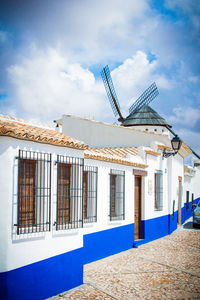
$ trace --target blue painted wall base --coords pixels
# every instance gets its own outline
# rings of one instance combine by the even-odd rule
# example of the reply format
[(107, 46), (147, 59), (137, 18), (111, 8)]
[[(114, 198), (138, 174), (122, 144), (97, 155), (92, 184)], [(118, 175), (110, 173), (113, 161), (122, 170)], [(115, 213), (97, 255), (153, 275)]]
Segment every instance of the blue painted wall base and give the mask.
[(82, 248), (63, 254), (29, 265), (8, 272), (0, 273), (0, 299), (5, 300), (28, 300), (33, 300), (44, 299), (49, 297), (60, 293), (82, 284), (83, 282), (83, 269)]
[(134, 237), (134, 224), (127, 225), (118, 227), (86, 235), (84, 235), (83, 246), (84, 244), (83, 250), (84, 264), (86, 264), (96, 260), (124, 251), (129, 249), (133, 247)]
[[(0, 273), (0, 299), (5, 300), (27, 300), (25, 299), (36, 300), (47, 298), (75, 287), (83, 283), (83, 265), (100, 259), (129, 249), (162, 237), (172, 233), (177, 227), (178, 212), (176, 211), (173, 216), (169, 215), (143, 221), (142, 222), (142, 240), (138, 241), (134, 241), (134, 224), (131, 224), (89, 234), (83, 236), (83, 247), (30, 265), (4, 273)], [(185, 204), (182, 210), (182, 223), (191, 216), (193, 212), (191, 209), (191, 204), (190, 202), (188, 211)], [(194, 200), (194, 204), (197, 204), (200, 198)]]
[[(181, 218), (181, 222), (182, 224), (189, 218), (193, 215), (192, 204), (192, 202), (189, 202), (189, 206), (187, 210), (187, 206), (185, 202), (184, 205), (184, 207), (182, 207)], [(194, 199), (193, 203), (196, 204), (197, 204), (200, 199), (200, 197), (195, 199)]]

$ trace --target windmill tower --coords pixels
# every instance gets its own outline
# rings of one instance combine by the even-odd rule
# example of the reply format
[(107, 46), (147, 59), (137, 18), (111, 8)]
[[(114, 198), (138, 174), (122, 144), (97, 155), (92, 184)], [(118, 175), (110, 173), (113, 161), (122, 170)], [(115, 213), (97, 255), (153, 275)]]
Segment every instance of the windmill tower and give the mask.
[(105, 87), (110, 104), (116, 118), (118, 115), (118, 120), (121, 126), (130, 127), (135, 127), (142, 130), (153, 132), (165, 133), (169, 133), (168, 129), (172, 127), (171, 125), (167, 123), (165, 119), (161, 117), (158, 113), (151, 108), (148, 104), (154, 100), (154, 99), (159, 93), (155, 82), (150, 85), (142, 94), (131, 106), (129, 109), (129, 115), (125, 118), (122, 116), (119, 103), (114, 87), (110, 73), (109, 67), (105, 66), (101, 72), (102, 79)]

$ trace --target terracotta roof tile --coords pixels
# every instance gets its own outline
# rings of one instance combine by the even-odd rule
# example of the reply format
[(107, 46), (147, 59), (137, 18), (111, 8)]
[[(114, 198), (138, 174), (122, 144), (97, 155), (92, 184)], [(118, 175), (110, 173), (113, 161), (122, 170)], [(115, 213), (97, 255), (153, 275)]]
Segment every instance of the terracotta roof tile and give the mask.
[(147, 152), (145, 153), (152, 155), (157, 156), (161, 155), (161, 153), (148, 149), (144, 151)]
[[(132, 166), (142, 168), (146, 168), (149, 166), (137, 160), (138, 156), (137, 155), (137, 148), (133, 147), (125, 147), (123, 148), (91, 148), (87, 150), (85, 150), (84, 154), (85, 158), (95, 159), (98, 160), (116, 163)], [(135, 161), (133, 161), (126, 157), (127, 154), (130, 154), (136, 157)], [(141, 160), (141, 158), (138, 159), (139, 160)]]
[(12, 137), (20, 139), (32, 141), (49, 144), (54, 145), (74, 148), (81, 149), (86, 149), (89, 147), (83, 144), (83, 142), (79, 141), (59, 132), (58, 132), (52, 128), (45, 128), (39, 127), (39, 124), (35, 125), (30, 125), (30, 123), (27, 124), (26, 121), (19, 119), (9, 117), (0, 115), (0, 135)]

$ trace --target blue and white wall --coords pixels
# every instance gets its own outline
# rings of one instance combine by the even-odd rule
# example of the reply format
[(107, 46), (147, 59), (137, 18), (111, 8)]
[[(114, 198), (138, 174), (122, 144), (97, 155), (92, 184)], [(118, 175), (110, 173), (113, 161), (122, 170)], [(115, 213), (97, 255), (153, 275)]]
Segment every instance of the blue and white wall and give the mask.
[[(54, 164), (58, 154), (79, 157), (83, 157), (83, 151), (64, 147), (53, 146), (39, 143), (24, 141), (2, 136), (0, 139), (0, 200), (1, 204), (0, 219), (0, 299), (43, 299), (79, 285), (83, 283), (83, 258), (82, 254), (83, 240), (83, 234), (81, 230), (73, 230), (56, 232), (53, 224), (56, 219), (56, 167)], [(46, 153), (52, 153), (52, 169), (53, 173), (51, 185), (52, 190), (51, 232), (32, 233), (17, 235), (15, 223), (17, 223), (17, 181), (18, 161), (16, 158), (20, 149), (45, 152)]]
[[(184, 171), (184, 178), (183, 195), (183, 199), (182, 218), (182, 223), (193, 215), (192, 200), (192, 193), (194, 197), (194, 199), (193, 203), (196, 204), (197, 204), (200, 199), (200, 191), (199, 187), (200, 181), (200, 167), (197, 167), (185, 166)], [(186, 205), (187, 200), (186, 193), (189, 192), (189, 205), (187, 209), (187, 203)]]
[[(89, 159), (85, 159), (85, 165), (93, 165), (98, 167), (98, 182), (97, 205), (97, 223), (84, 224), (83, 233), (83, 239), (84, 263), (88, 263), (95, 260), (132, 248), (134, 240), (134, 184), (133, 167), (120, 164)], [(110, 213), (110, 169), (125, 171), (125, 220), (110, 221), (109, 213)]]
[[(27, 293), (29, 298), (34, 300), (46, 298), (82, 284), (83, 280), (83, 264), (132, 248), (135, 243), (134, 238), (134, 182), (133, 167), (115, 163), (90, 159), (85, 159), (85, 165), (98, 167), (97, 217), (97, 222), (84, 224), (84, 228), (65, 230), (57, 232), (53, 224), (56, 219), (57, 166), (53, 163), (57, 160), (57, 154), (84, 158), (84, 151), (63, 147), (53, 146), (34, 142), (30, 142), (2, 136), (0, 140), (0, 193), (1, 197), (0, 224), (0, 299), (27, 299)], [(144, 243), (168, 234), (177, 228), (178, 195), (179, 177), (184, 178), (183, 159), (180, 155), (163, 160), (162, 155), (148, 154), (145, 147), (139, 147), (139, 160), (148, 165), (147, 171), (148, 175), (142, 177), (142, 235)], [(16, 230), (17, 204), (17, 178), (18, 162), (17, 158), (19, 149), (52, 153), (52, 195), (51, 232), (17, 235)], [(109, 215), (110, 203), (110, 180), (109, 175), (111, 169), (125, 171), (125, 219), (120, 221), (110, 221)], [(163, 172), (163, 209), (159, 211), (154, 210), (154, 202), (155, 188), (154, 175), (158, 170)], [(198, 189), (200, 176), (200, 169), (195, 167), (196, 173), (192, 178), (185, 177), (184, 181), (183, 196), (188, 188), (194, 194), (196, 199), (200, 197)], [(173, 200), (175, 200), (175, 214), (172, 218)], [(185, 200), (182, 196), (182, 206), (184, 211)], [(152, 137), (151, 143), (155, 139), (155, 135), (148, 135)]]

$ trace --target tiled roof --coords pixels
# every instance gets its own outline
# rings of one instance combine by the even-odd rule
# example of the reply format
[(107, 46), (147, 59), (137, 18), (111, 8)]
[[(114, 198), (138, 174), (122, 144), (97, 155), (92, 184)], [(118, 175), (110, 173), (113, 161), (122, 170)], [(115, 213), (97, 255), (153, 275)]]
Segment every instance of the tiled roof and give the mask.
[(183, 157), (185, 157), (192, 154), (192, 151), (188, 145), (183, 141), (182, 142), (181, 149), (179, 150), (179, 154)]
[(145, 149), (145, 152), (148, 154), (152, 155), (157, 156), (161, 155), (161, 153), (154, 151), (151, 149)]
[(103, 148), (93, 148), (91, 149), (97, 153), (102, 153), (110, 155), (114, 155), (121, 156), (119, 157), (125, 158), (128, 154), (136, 156), (138, 153), (138, 151), (136, 147), (107, 147)]
[(167, 123), (165, 119), (163, 118), (149, 106), (148, 105), (144, 105), (141, 109), (134, 111), (122, 122), (122, 126), (131, 126), (146, 125), (163, 126), (168, 127), (172, 127), (171, 125)]
[(26, 140), (43, 143), (54, 145), (74, 148), (81, 149), (87, 149), (88, 147), (84, 145), (84, 143), (80, 141), (76, 140), (49, 127), (43, 127), (44, 125), (34, 123), (33, 125), (29, 122), (19, 119), (6, 116), (0, 115), (0, 135), (12, 137), (20, 139)]
[[(84, 154), (85, 158), (87, 158), (99, 160), (116, 163), (132, 166), (142, 168), (146, 168), (149, 166), (142, 162), (141, 158), (137, 156), (137, 148), (131, 147), (127, 147), (121, 148), (91, 148), (87, 150), (85, 150)], [(130, 157), (130, 154), (134, 158), (134, 162)]]

